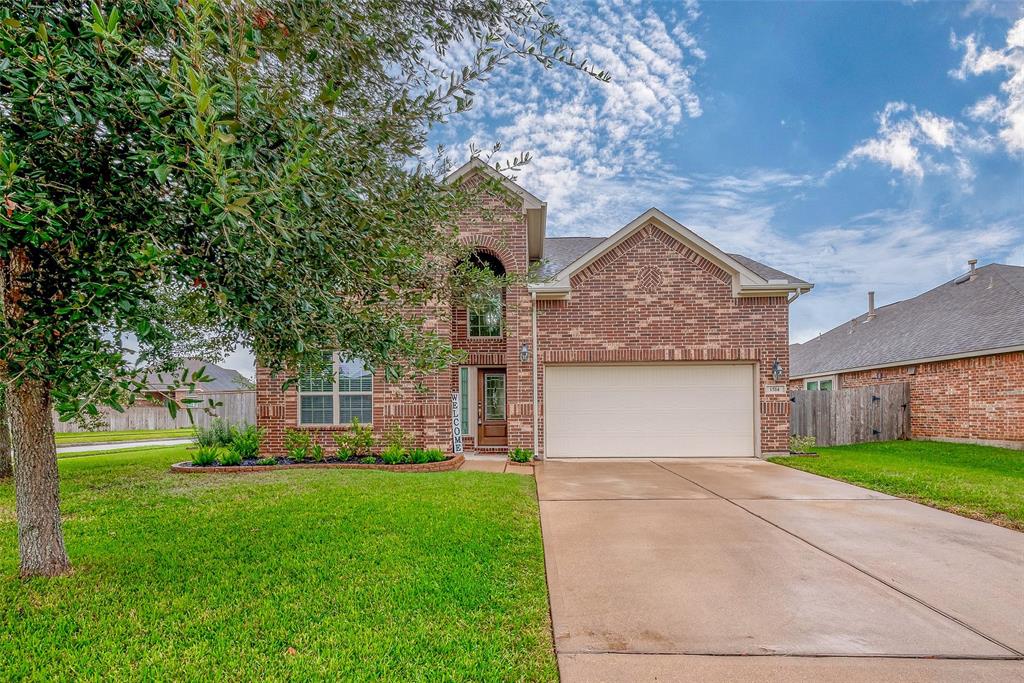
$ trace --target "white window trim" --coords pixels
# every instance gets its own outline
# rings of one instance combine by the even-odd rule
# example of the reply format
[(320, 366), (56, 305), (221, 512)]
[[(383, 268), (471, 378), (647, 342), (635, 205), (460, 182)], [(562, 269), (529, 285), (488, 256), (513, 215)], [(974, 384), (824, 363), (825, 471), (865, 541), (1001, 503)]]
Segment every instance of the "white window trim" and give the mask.
[[(297, 399), (296, 422), (299, 427), (340, 427), (350, 426), (352, 422), (340, 422), (342, 396), (370, 396), (370, 409), (371, 419), (366, 422), (360, 422), (361, 426), (373, 426), (374, 388), (374, 377), (371, 371), (370, 376), (370, 391), (339, 391), (339, 375), (342, 362), (339, 352), (332, 352), (331, 369), (332, 391), (302, 391), (301, 386), (301, 376), (297, 388)], [(302, 400), (303, 396), (332, 396), (332, 422), (302, 422)]]
[(808, 384), (812, 382), (819, 383), (822, 381), (831, 381), (833, 391), (838, 389), (838, 379), (837, 375), (826, 375), (824, 376), (808, 377), (803, 379), (803, 387), (806, 391), (808, 388)]
[(499, 316), (499, 333), (496, 335), (481, 335), (472, 333), (471, 317), (472, 313), (472, 307), (466, 306), (466, 328), (467, 338), (474, 339), (503, 339), (505, 335), (504, 321), (505, 305), (505, 294), (503, 289), (499, 294), (498, 300)]

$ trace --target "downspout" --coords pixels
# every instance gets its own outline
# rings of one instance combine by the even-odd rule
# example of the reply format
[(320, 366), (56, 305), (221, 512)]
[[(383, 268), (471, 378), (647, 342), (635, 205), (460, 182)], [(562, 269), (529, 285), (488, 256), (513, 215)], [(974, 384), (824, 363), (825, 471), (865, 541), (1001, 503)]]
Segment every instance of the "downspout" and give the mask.
[(532, 341), (533, 346), (532, 363), (532, 390), (533, 412), (533, 452), (535, 457), (538, 457), (539, 441), (539, 412), (538, 389), (538, 356), (537, 303), (536, 292), (531, 291)]
[(792, 296), (787, 299), (787, 304), (792, 304), (803, 292), (803, 290), (798, 288)]

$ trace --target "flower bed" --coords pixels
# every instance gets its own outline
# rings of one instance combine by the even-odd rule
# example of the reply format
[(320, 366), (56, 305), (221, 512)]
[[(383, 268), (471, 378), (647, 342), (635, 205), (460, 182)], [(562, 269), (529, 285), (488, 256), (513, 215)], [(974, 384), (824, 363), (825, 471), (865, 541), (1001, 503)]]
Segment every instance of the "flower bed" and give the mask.
[(240, 464), (227, 466), (218, 464), (202, 465), (195, 465), (188, 461), (177, 463), (171, 466), (171, 471), (179, 473), (229, 473), (267, 471), (290, 469), (329, 468), (372, 469), (403, 472), (435, 472), (456, 470), (464, 461), (463, 455), (455, 455), (436, 462), (422, 463), (386, 464), (378, 457), (374, 463), (367, 462), (365, 458), (351, 458), (343, 460), (335, 457), (327, 457), (323, 461), (313, 462), (305, 461), (297, 462), (285, 457), (276, 458), (277, 464), (256, 464), (267, 461), (253, 459), (243, 460)]

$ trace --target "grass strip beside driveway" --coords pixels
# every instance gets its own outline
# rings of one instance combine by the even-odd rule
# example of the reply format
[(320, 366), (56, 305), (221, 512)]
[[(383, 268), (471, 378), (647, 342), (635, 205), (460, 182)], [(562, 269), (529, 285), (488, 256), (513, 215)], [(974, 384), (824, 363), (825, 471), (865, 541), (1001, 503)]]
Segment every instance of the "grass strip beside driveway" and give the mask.
[(230, 680), (555, 680), (557, 675), (552, 645), (534, 478), (480, 473), (402, 474), (371, 471), (308, 470), (213, 476), (170, 474), (169, 464), (189, 458), (182, 446), (134, 450), (60, 461), (66, 540), (76, 574), (63, 580), (18, 580), (13, 486), (0, 483), (0, 680), (133, 679)]
[(1024, 451), (966, 444), (923, 441), (894, 441), (818, 448), (819, 457), (783, 457), (770, 459), (777, 463), (919, 502), (968, 517), (987, 521), (1018, 530), (1024, 530)]

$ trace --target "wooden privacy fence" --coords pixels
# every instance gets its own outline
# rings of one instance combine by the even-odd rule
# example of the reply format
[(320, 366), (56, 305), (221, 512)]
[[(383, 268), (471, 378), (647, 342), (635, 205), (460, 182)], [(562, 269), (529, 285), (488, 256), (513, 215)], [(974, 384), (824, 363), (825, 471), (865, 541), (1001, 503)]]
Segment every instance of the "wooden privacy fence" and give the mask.
[[(190, 426), (207, 427), (216, 419), (220, 418), (233, 425), (255, 424), (255, 391), (236, 392), (213, 392), (192, 395), (203, 402), (192, 407), (192, 422), (186, 410), (180, 410), (173, 419), (165, 405), (141, 400), (121, 413), (105, 407), (100, 410), (99, 431), (144, 430), (157, 430), (181, 428)], [(55, 413), (53, 417), (54, 430), (61, 432), (79, 432), (87, 430), (75, 422), (62, 422)], [(206, 412), (209, 398), (223, 404), (210, 409), (214, 414)]]
[(790, 392), (791, 401), (790, 434), (814, 436), (818, 445), (827, 446), (910, 438), (910, 383), (894, 383), (826, 391), (797, 390)]

